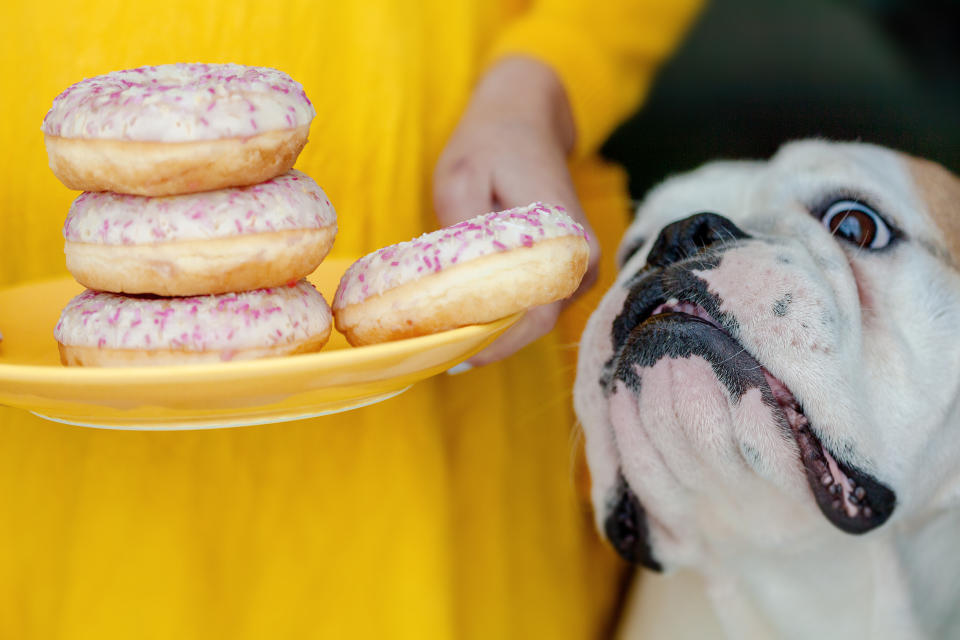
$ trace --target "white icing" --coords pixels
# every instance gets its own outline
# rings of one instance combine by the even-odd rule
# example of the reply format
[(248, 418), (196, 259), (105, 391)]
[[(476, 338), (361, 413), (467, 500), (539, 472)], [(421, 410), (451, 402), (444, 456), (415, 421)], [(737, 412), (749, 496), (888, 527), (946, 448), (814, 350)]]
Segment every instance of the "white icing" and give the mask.
[(46, 134), (72, 138), (170, 142), (186, 142), (251, 136), (270, 131), (291, 129), (309, 124), (316, 112), (300, 85), (283, 72), (274, 69), (233, 64), (186, 64), (180, 63), (117, 71), (78, 82), (57, 96), (43, 123), (42, 129)]
[(292, 285), (240, 293), (182, 298), (127, 296), (88, 290), (71, 300), (63, 311), (54, 333), (57, 340), (65, 345), (116, 349), (205, 351), (262, 348), (299, 342), (325, 332), (331, 321), (330, 309), (320, 293), (304, 279)]
[(335, 211), (323, 191), (311, 178), (296, 170), (291, 171), (258, 185), (174, 196), (152, 197), (118, 194), (110, 192), (87, 192), (80, 195), (72, 204), (63, 227), (63, 235), (67, 241), (109, 245), (136, 245), (188, 240), (210, 239), (265, 232), (325, 228), (336, 225)]
[(368, 298), (458, 264), (496, 253), (530, 247), (543, 240), (568, 236), (586, 237), (584, 229), (566, 214), (564, 208), (538, 203), (499, 212), (484, 214), (449, 227), (425, 234), (413, 240), (389, 246), (363, 257), (352, 265), (342, 277), (332, 307), (339, 309), (362, 301)]

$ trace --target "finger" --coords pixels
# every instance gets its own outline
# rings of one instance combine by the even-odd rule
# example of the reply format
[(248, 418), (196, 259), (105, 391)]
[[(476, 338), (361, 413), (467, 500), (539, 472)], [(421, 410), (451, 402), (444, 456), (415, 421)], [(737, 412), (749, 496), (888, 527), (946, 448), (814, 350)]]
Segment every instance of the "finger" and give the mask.
[(490, 211), (493, 200), (490, 173), (464, 155), (452, 160), (441, 159), (437, 166), (434, 177), (434, 205), (441, 226), (448, 226)]
[(495, 165), (492, 178), (495, 195), (507, 206), (521, 206), (538, 200), (579, 210), (579, 203), (570, 176), (565, 157), (560, 147), (548, 140), (538, 136), (527, 136), (526, 144), (519, 145), (514, 154), (502, 160)]
[(565, 306), (593, 287), (599, 276), (599, 266), (601, 251), (598, 239), (588, 219), (580, 206), (579, 201), (571, 186), (569, 189), (546, 186), (539, 191), (540, 195), (518, 195), (518, 193), (526, 193), (526, 187), (521, 191), (500, 188), (496, 182), (493, 188), (494, 196), (498, 201), (503, 202), (505, 208), (526, 205), (533, 201), (540, 201), (550, 204), (563, 206), (568, 214), (584, 228), (590, 252), (586, 271), (576, 291), (563, 302)]
[(493, 343), (478, 354), (469, 359), (468, 363), (473, 367), (489, 364), (508, 357), (530, 343), (548, 333), (554, 326), (561, 310), (560, 302), (556, 302), (529, 309), (518, 322), (496, 339)]
[(506, 208), (526, 205), (536, 201), (562, 206), (575, 221), (582, 225), (586, 233), (590, 251), (587, 270), (578, 289), (567, 301), (571, 301), (592, 287), (597, 279), (601, 250), (595, 233), (581, 206), (564, 160), (553, 153), (538, 153), (528, 150), (531, 156), (526, 158), (519, 164), (494, 173), (492, 189), (494, 198)]

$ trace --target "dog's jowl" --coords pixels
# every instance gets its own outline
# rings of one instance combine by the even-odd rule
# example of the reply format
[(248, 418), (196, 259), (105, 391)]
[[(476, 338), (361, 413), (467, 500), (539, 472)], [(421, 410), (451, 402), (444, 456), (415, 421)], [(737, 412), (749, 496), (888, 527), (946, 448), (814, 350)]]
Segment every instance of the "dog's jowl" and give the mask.
[[(597, 522), (623, 558), (670, 575), (698, 575), (699, 600), (675, 592), (681, 578), (658, 578), (652, 587), (636, 590), (632, 609), (645, 612), (645, 631), (700, 620), (707, 637), (867, 638), (960, 637), (960, 254), (960, 198), (960, 181), (937, 165), (875, 146), (811, 141), (789, 144), (768, 162), (718, 162), (666, 182), (649, 194), (623, 242), (621, 274), (590, 319), (582, 340), (574, 402), (586, 436)], [(674, 596), (675, 608), (646, 604), (657, 585)], [(710, 602), (699, 615), (683, 614), (685, 602)]]

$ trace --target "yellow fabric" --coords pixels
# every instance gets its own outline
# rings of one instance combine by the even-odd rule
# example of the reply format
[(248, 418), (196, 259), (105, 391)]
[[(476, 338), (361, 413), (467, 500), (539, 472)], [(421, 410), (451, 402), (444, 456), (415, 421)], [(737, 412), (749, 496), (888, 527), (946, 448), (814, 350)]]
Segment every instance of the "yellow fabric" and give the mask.
[(577, 126), (576, 156), (584, 156), (594, 152), (610, 133), (612, 128), (630, 113), (645, 92), (658, 65), (675, 43), (679, 33), (702, 4), (702, 0), (631, 1), (579, 0), (536, 0), (530, 11), (510, 24), (498, 37), (490, 53), (492, 59), (511, 54), (529, 54), (549, 63), (564, 82)]
[[(347, 414), (296, 423), (208, 432), (144, 433), (99, 431), (52, 424), (0, 407), (0, 638), (578, 638), (596, 636), (607, 624), (620, 566), (594, 534), (572, 427), (570, 393), (575, 339), (597, 291), (566, 314), (561, 329), (504, 363), (456, 377), (439, 376), (388, 402)], [(326, 189), (341, 218), (335, 253), (351, 256), (416, 235), (436, 225), (430, 206), (430, 173), (484, 63), (507, 53), (539, 55), (557, 65), (573, 99), (582, 156), (572, 170), (610, 258), (628, 211), (622, 174), (588, 155), (640, 95), (656, 62), (672, 46), (693, 7), (666, 10), (675, 0), (595, 3), (631, 9), (642, 30), (610, 20), (580, 23), (576, 12), (552, 14), (548, 9), (579, 4), (432, 0), (333, 1), (91, 0), (84, 2), (8, 2), (0, 27), (0, 285), (64, 272), (61, 224), (74, 194), (62, 187), (47, 169), (39, 125), (54, 95), (76, 80), (115, 69), (177, 61), (226, 61), (278, 67), (303, 83), (319, 114), (298, 165)], [(549, 44), (553, 32), (590, 48), (589, 64)]]

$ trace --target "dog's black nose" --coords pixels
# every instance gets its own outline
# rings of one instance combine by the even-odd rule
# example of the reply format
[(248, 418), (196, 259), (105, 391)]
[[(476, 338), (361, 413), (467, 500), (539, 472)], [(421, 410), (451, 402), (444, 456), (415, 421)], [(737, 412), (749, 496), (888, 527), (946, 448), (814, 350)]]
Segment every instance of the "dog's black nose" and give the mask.
[(650, 545), (645, 511), (634, 493), (630, 489), (624, 478), (620, 475), (616, 489), (616, 501), (613, 508), (607, 516), (604, 525), (604, 532), (619, 555), (629, 562), (642, 565), (654, 571), (662, 572), (662, 566), (654, 559)]
[(716, 243), (750, 237), (732, 222), (719, 214), (708, 212), (702, 212), (672, 223), (662, 229), (648, 255), (647, 261), (649, 265), (656, 267), (665, 267), (675, 262), (692, 256)]

